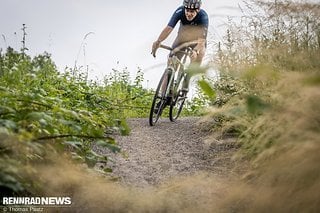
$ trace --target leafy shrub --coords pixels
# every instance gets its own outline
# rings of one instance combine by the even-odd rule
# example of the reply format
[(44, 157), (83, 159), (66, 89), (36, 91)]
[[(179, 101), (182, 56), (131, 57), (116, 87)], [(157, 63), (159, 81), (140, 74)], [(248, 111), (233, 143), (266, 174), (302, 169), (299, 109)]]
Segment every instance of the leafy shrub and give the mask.
[[(62, 73), (58, 72), (49, 54), (45, 53), (32, 58), (9, 47), (6, 52), (0, 54), (0, 131), (7, 133), (3, 135), (4, 139), (1, 143), (0, 159), (1, 163), (0, 186), (9, 193), (32, 193), (39, 180), (30, 178), (35, 170), (33, 169), (40, 161), (45, 162), (49, 161), (52, 156), (47, 154), (48, 149), (54, 152), (65, 154), (71, 158), (90, 167), (94, 167), (97, 162), (107, 162), (108, 158), (93, 151), (92, 146), (96, 144), (107, 148), (114, 152), (120, 151), (111, 135), (116, 130), (123, 134), (129, 134), (129, 129), (124, 119), (133, 116), (145, 116), (145, 103), (151, 100), (150, 91), (142, 88), (143, 74), (139, 69), (136, 78), (132, 83), (127, 71), (115, 71), (102, 85), (95, 82), (88, 82), (84, 73), (76, 69), (67, 69)], [(42, 186), (38, 185), (40, 192)], [(23, 150), (28, 150), (27, 155)], [(109, 172), (108, 167), (105, 171)], [(30, 159), (39, 159), (34, 161)]]

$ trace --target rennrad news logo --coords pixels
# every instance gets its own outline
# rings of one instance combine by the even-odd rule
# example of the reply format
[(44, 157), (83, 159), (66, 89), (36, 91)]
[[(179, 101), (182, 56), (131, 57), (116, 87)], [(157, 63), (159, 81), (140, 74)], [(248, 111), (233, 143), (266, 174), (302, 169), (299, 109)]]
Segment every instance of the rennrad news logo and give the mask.
[(49, 206), (67, 206), (72, 204), (72, 202), (71, 197), (3, 197), (2, 200), (2, 205), (30, 205)]

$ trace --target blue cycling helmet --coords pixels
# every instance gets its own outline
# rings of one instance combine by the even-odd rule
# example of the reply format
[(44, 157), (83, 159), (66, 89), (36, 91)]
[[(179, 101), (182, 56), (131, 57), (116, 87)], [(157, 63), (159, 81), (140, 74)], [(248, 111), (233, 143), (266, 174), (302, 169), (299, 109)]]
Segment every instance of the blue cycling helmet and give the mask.
[(201, 3), (201, 0), (184, 0), (183, 5), (186, 9), (200, 9), (201, 5), (202, 1)]

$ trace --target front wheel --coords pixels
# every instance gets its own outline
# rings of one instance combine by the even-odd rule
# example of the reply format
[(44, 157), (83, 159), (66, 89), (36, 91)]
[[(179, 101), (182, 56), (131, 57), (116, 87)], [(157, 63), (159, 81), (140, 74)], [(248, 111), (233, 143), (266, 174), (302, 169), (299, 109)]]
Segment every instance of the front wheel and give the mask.
[(166, 96), (167, 84), (169, 77), (168, 79), (169, 74), (169, 70), (165, 70), (165, 71), (160, 80), (157, 87), (150, 110), (149, 121), (150, 126), (154, 126), (160, 117), (166, 105), (167, 100)]

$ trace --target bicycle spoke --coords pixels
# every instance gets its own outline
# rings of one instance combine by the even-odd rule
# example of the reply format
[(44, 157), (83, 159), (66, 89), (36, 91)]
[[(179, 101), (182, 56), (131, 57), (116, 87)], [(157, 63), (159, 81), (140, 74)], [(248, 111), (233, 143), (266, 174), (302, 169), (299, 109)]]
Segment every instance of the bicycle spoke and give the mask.
[(153, 100), (152, 105), (150, 111), (149, 120), (149, 124), (152, 126), (154, 126), (161, 116), (161, 115), (163, 111), (166, 106), (166, 99), (165, 95), (166, 93), (167, 87), (166, 83), (168, 75), (168, 70), (166, 70), (160, 80), (156, 91)]
[(175, 95), (174, 100), (170, 106), (169, 117), (171, 121), (176, 121), (179, 116), (182, 110), (186, 97), (186, 92), (183, 92), (183, 86), (185, 79), (185, 75), (181, 75), (181, 78), (177, 80), (177, 84), (175, 90)]

